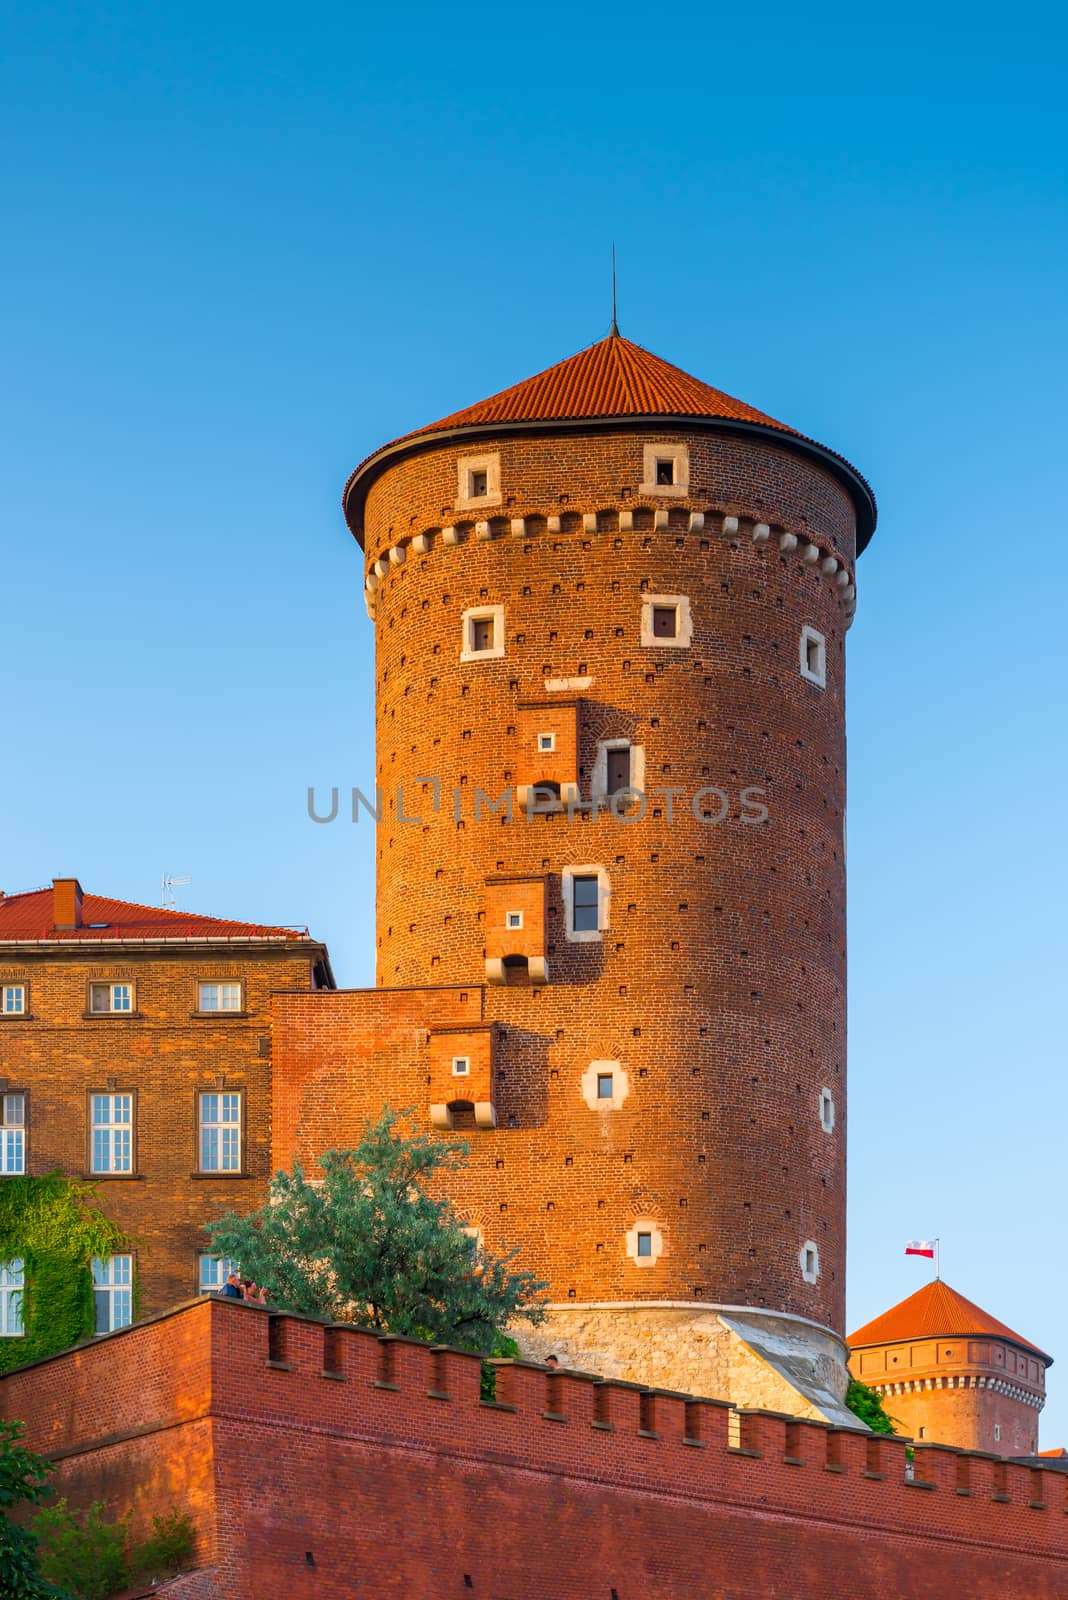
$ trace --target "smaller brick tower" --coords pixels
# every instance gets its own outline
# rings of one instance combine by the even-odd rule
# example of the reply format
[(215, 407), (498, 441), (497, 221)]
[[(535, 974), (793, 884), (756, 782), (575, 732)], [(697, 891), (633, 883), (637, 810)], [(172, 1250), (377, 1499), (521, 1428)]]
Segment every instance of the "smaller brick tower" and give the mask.
[(850, 1336), (852, 1375), (878, 1392), (894, 1421), (914, 1438), (1006, 1456), (1031, 1456), (1038, 1450), (1038, 1415), (1045, 1402), (1045, 1372), (1052, 1358), (937, 1278)]

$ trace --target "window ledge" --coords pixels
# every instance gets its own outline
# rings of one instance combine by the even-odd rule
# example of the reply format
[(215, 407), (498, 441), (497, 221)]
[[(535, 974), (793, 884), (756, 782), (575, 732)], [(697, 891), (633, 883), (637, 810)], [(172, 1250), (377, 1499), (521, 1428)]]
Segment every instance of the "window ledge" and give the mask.
[(144, 1181), (145, 1175), (139, 1172), (93, 1172), (87, 1171), (82, 1174), (82, 1181), (93, 1183), (102, 1182)]
[(247, 1172), (203, 1171), (195, 1171), (188, 1174), (192, 1180), (203, 1181), (237, 1181), (254, 1179), (258, 1175)]
[(253, 1014), (247, 1010), (209, 1011), (202, 1011), (194, 1010), (189, 1014), (191, 1020), (237, 1020), (246, 1019)]
[(30, 1012), (20, 1012), (4, 1013), (0, 1012), (0, 1023), (10, 1023), (39, 1020), (36, 1015)]
[(139, 1011), (126, 1012), (112, 1011), (104, 1012), (82, 1011), (81, 1016), (82, 1020), (102, 1021), (125, 1021), (144, 1020), (144, 1014)]

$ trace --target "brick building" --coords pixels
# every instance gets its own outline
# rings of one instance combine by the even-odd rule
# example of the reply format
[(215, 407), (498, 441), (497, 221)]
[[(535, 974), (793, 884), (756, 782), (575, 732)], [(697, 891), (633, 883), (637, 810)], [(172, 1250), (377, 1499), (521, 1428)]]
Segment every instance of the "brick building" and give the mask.
[(376, 633), (377, 785), (377, 989), (279, 998), (275, 1008), (274, 1162), (283, 1166), (350, 1139), (385, 1100), (472, 1139), (472, 1163), (452, 1187), (462, 1210), (493, 1248), (510, 1247), (551, 1286), (552, 1321), (524, 1347), (613, 1374), (840, 1419), (845, 1385), (845, 635), (855, 607), (855, 560), (875, 526), (871, 489), (841, 457), (613, 334), (536, 377), (380, 449), (353, 473), (343, 496), (347, 522), (363, 548), (366, 599)]
[(938, 1278), (850, 1335), (851, 1369), (855, 1376), (882, 1395), (885, 1407), (903, 1432), (915, 1438), (1009, 1457), (1031, 1457), (1038, 1451), (1038, 1416), (1045, 1402), (1045, 1374), (1053, 1359)]
[(33, 892), (0, 897), (0, 1165), (3, 1175), (61, 1173), (95, 1182), (101, 1208), (131, 1240), (130, 1248), (98, 1269), (97, 1330), (128, 1322), (135, 1305), (148, 1314), (218, 1283), (218, 1264), (207, 1252), (203, 1225), (228, 1209), (247, 1210), (263, 1201), (270, 1172), (270, 1001), (273, 990), (330, 988), (333, 980), (325, 947), (302, 932), (137, 905), (83, 892), (75, 878)]

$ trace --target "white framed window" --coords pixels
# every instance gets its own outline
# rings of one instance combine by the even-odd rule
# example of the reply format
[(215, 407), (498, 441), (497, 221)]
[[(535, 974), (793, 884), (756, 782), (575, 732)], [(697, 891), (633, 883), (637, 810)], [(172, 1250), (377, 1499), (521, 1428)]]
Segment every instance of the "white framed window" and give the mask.
[(540, 753), (550, 753), (555, 751), (556, 747), (556, 736), (555, 732), (544, 732), (537, 735), (537, 748)]
[(819, 1280), (820, 1271), (819, 1249), (814, 1241), (808, 1240), (803, 1245), (799, 1253), (799, 1263), (803, 1279), (807, 1283), (813, 1284)]
[(231, 1273), (239, 1272), (239, 1265), (234, 1258), (202, 1253), (198, 1257), (198, 1293), (202, 1295), (221, 1291)]
[(598, 940), (609, 926), (610, 902), (610, 886), (607, 872), (599, 865), (564, 867), (562, 874), (562, 889), (565, 913), (565, 931), (567, 939), (573, 942), (588, 942)]
[(461, 662), (503, 658), (505, 653), (504, 636), (504, 605), (469, 608), (462, 613), (462, 640), (460, 658)]
[(0, 1337), (10, 1338), (24, 1336), (23, 1316), (24, 1262), (23, 1258), (15, 1258), (0, 1262)]
[(95, 1014), (105, 1014), (109, 1013), (128, 1014), (132, 1012), (134, 1007), (134, 986), (128, 982), (92, 982), (89, 987), (89, 1011)]
[(803, 679), (819, 687), (826, 687), (826, 642), (824, 636), (813, 627), (807, 625), (802, 628), (800, 637), (799, 656), (800, 673)]
[(643, 479), (640, 490), (640, 494), (654, 496), (684, 496), (688, 493), (690, 480), (688, 447), (683, 443), (675, 441), (661, 441), (644, 444), (643, 449)]
[(239, 1091), (212, 1091), (199, 1093), (199, 1170), (203, 1172), (237, 1172), (241, 1170), (242, 1096)]
[(833, 1133), (835, 1125), (836, 1111), (833, 1096), (829, 1088), (823, 1087), (820, 1092), (819, 1103), (819, 1118), (822, 1129), (827, 1133)]
[(90, 1097), (90, 1170), (93, 1174), (128, 1173), (133, 1170), (133, 1094), (128, 1092), (118, 1093), (93, 1093)]
[(116, 1255), (106, 1258), (92, 1258), (92, 1274), (94, 1293), (94, 1332), (99, 1335), (129, 1326), (132, 1321), (132, 1255)]
[(598, 802), (607, 802), (629, 790), (635, 792), (635, 798), (644, 793), (645, 773), (645, 748), (626, 739), (610, 739), (597, 741), (591, 779), (591, 797)]
[(693, 630), (690, 600), (687, 596), (675, 594), (647, 594), (642, 597), (640, 628), (640, 642), (643, 647), (688, 648), (692, 642)]
[(25, 1174), (26, 1169), (26, 1097), (24, 1093), (4, 1093), (0, 1098), (0, 1176)]
[(452, 1075), (460, 1077), (465, 1077), (470, 1075), (470, 1058), (465, 1056), (458, 1056), (453, 1058), (452, 1063)]
[(508, 911), (506, 914), (506, 927), (510, 930), (519, 930), (523, 929), (524, 923), (523, 911)]
[(198, 1011), (203, 1012), (239, 1012), (243, 1010), (243, 984), (239, 981), (203, 981), (198, 984)]
[(26, 1002), (27, 991), (25, 983), (11, 983), (3, 985), (0, 991), (0, 1011), (5, 1016), (25, 1015), (27, 1007)]
[(497, 452), (461, 457), (457, 460), (457, 509), (473, 509), (501, 504), (500, 456)]
[(598, 1111), (613, 1111), (621, 1108), (629, 1091), (628, 1075), (619, 1060), (596, 1060), (591, 1063), (580, 1079), (580, 1088), (584, 1101), (590, 1109)]
[(655, 1220), (648, 1218), (637, 1218), (625, 1237), (626, 1255), (638, 1267), (649, 1267), (654, 1265), (663, 1253), (664, 1243), (662, 1232)]

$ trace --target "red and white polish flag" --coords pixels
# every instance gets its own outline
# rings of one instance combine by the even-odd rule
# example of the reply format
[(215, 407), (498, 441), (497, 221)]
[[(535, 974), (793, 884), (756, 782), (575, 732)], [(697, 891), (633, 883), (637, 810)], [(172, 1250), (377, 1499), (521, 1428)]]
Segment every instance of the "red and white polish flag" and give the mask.
[(906, 1243), (905, 1254), (927, 1257), (933, 1259), (935, 1254), (935, 1245), (933, 1241), (925, 1241), (913, 1240)]

